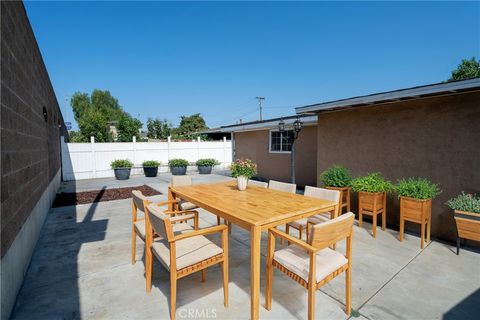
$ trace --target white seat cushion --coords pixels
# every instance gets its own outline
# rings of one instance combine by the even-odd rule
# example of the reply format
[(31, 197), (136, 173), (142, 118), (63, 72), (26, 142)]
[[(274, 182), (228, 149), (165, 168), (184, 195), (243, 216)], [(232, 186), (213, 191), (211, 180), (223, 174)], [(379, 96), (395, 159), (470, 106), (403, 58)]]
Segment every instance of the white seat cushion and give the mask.
[(180, 204), (181, 211), (182, 210), (192, 210), (197, 208), (199, 207), (190, 202), (185, 202), (187, 201), (183, 202), (183, 200)]
[[(134, 223), (134, 227), (136, 231), (136, 232), (143, 241), (145, 241), (146, 235), (145, 224), (145, 220), (141, 220)], [(188, 230), (193, 230), (193, 228), (186, 223), (177, 223), (173, 225), (173, 233), (177, 232), (181, 233)], [(185, 214), (187, 215), (179, 216), (183, 218), (186, 216), (189, 217), (194, 217), (194, 215), (192, 214)], [(175, 218), (172, 219), (175, 220)]]
[[(286, 248), (278, 251), (274, 253), (274, 259), (279, 263), (292, 272), (296, 274), (308, 282), (309, 276), (309, 254), (303, 249), (295, 245), (291, 245)], [(348, 260), (341, 254), (329, 248), (326, 248), (316, 253), (316, 281), (318, 282), (322, 280), (337, 269), (348, 263)]]
[[(179, 270), (207, 259), (222, 253), (223, 250), (204, 236), (196, 236), (184, 239), (175, 242), (176, 248), (176, 269)], [(164, 239), (158, 239), (152, 245), (152, 251), (162, 264), (170, 271), (170, 251), (168, 242)]]
[(289, 225), (297, 229), (301, 228), (299, 227), (306, 228), (307, 221), (308, 219), (306, 218), (304, 218), (302, 219), (288, 223), (288, 225)]

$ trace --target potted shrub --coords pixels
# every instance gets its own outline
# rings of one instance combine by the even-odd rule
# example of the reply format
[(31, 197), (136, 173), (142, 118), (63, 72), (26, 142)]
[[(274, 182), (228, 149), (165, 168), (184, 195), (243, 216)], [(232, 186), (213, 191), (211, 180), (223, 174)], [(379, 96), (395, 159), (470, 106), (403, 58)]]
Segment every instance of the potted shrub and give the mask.
[(341, 206), (340, 213), (345, 206), (348, 213), (350, 210), (350, 192), (351, 188), (350, 186), (352, 179), (349, 170), (344, 167), (340, 166), (334, 165), (321, 173), (319, 177), (320, 181), (324, 184), (327, 189), (337, 190), (340, 191)]
[(459, 254), (460, 244), (460, 238), (471, 239), (469, 240), (480, 241), (480, 197), (476, 195), (466, 194), (462, 191), (460, 195), (451, 199), (445, 204), (455, 211), (454, 216), (457, 228), (458, 235), (457, 236), (457, 255)]
[(375, 239), (376, 235), (377, 215), (381, 213), (382, 215), (382, 230), (386, 230), (386, 194), (394, 189), (393, 183), (385, 180), (379, 173), (370, 173), (365, 176), (356, 178), (352, 180), (351, 185), (353, 191), (358, 192), (359, 214), (359, 225), (361, 228), (362, 222), (363, 214), (371, 215), (373, 219), (373, 236)]
[(142, 163), (143, 168), (145, 176), (148, 177), (156, 177), (158, 172), (158, 167), (160, 166), (160, 162), (153, 160), (147, 160)]
[(197, 161), (196, 162), (197, 167), (200, 174), (210, 174), (214, 166), (219, 164), (219, 163), (216, 159), (210, 158), (206, 158), (204, 159), (200, 159)]
[(129, 179), (129, 178), (131, 171), (132, 166), (133, 168), (133, 163), (127, 159), (118, 159), (111, 162), (111, 168), (114, 169), (115, 176), (117, 180), (125, 180)]
[(430, 240), (431, 216), (432, 199), (436, 197), (441, 192), (437, 185), (426, 179), (420, 178), (409, 178), (399, 180), (395, 188), (399, 198), (400, 198), (400, 233), (399, 235), (400, 241), (403, 241), (405, 220), (421, 224), (421, 248), (424, 249), (425, 229), (426, 226), (427, 237), (426, 235), (427, 244)]
[(189, 163), (187, 160), (183, 159), (170, 159), (168, 163), (169, 166), (171, 171), (172, 175), (185, 175), (186, 173), (187, 167)]
[(247, 188), (248, 180), (254, 176), (257, 172), (257, 165), (249, 159), (237, 159), (232, 163), (231, 168), (231, 173), (233, 177), (237, 178), (237, 185), (238, 189), (242, 191)]

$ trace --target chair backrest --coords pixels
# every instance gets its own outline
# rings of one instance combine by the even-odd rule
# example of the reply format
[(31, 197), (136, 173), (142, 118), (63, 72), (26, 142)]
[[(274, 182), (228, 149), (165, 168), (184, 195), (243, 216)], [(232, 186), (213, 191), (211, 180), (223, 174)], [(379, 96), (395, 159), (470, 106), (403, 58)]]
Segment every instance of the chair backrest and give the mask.
[(148, 203), (148, 199), (143, 195), (141, 191), (137, 190), (133, 190), (132, 193), (132, 201), (134, 209), (144, 212), (145, 212), (144, 203), (146, 200)]
[(184, 175), (180, 175), (178, 176), (172, 176), (171, 182), (171, 186), (185, 186), (192, 185), (192, 181), (191, 176)]
[(251, 179), (248, 181), (248, 185), (252, 185), (264, 188), (267, 188), (268, 187), (268, 183), (266, 182), (259, 181), (255, 180), (251, 180)]
[(268, 186), (269, 189), (271, 189), (286, 192), (295, 194), (296, 192), (296, 184), (286, 183), (273, 180), (270, 180)]
[(327, 200), (334, 201), (338, 203), (340, 202), (340, 191), (336, 190), (329, 190), (329, 189), (313, 187), (309, 186), (305, 186), (304, 196), (305, 195), (306, 196)]
[(310, 230), (309, 243), (311, 245), (318, 249), (322, 249), (327, 247), (343, 239), (351, 237), (353, 229), (354, 219), (354, 215), (351, 211), (329, 221), (314, 225)]
[(161, 208), (155, 204), (149, 204), (147, 208), (146, 212), (148, 216), (147, 225), (154, 229), (154, 233), (159, 235), (165, 239), (170, 240), (173, 238), (173, 233), (171, 224), (170, 220), (170, 216), (163, 213)]

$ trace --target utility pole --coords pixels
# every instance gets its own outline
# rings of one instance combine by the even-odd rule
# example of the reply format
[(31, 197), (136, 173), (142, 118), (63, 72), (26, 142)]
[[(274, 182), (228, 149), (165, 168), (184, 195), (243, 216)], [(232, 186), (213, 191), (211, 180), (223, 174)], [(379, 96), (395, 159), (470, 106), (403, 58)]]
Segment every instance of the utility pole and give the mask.
[(254, 98), (257, 99), (259, 104), (260, 117), (260, 121), (264, 120), (263, 119), (262, 114), (262, 103), (265, 99), (265, 97), (261, 97), (258, 96)]

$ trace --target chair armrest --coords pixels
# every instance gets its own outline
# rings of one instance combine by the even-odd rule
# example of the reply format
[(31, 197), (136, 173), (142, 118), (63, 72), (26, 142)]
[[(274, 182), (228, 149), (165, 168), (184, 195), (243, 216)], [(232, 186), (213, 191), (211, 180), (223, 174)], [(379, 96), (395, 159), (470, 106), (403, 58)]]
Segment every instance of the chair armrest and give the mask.
[(174, 200), (171, 200), (159, 202), (155, 202), (154, 204), (158, 206), (162, 206), (170, 204), (179, 203), (180, 203), (180, 200), (178, 199)]
[(215, 226), (201, 229), (186, 233), (181, 234), (174, 237), (173, 238), (170, 242), (173, 242), (187, 238), (202, 235), (206, 235), (215, 233), (228, 231), (228, 226), (226, 225), (217, 225), (219, 226)]
[(310, 252), (314, 252), (318, 251), (316, 248), (303, 241), (292, 236), (279, 230), (274, 228), (270, 228), (269, 231), (271, 233), (275, 236), (277, 236), (283, 238), (292, 243)]
[(198, 211), (194, 210), (184, 210), (174, 211), (166, 210), (162, 213), (169, 215), (174, 215), (181, 214), (179, 215), (188, 214), (194, 214), (198, 215)]
[(193, 214), (193, 216), (186, 216), (182, 214), (183, 215), (175, 216), (171, 216), (169, 220), (172, 222), (170, 223), (176, 223), (186, 221), (193, 219), (198, 219), (198, 212), (194, 211), (191, 211), (189, 212)]

